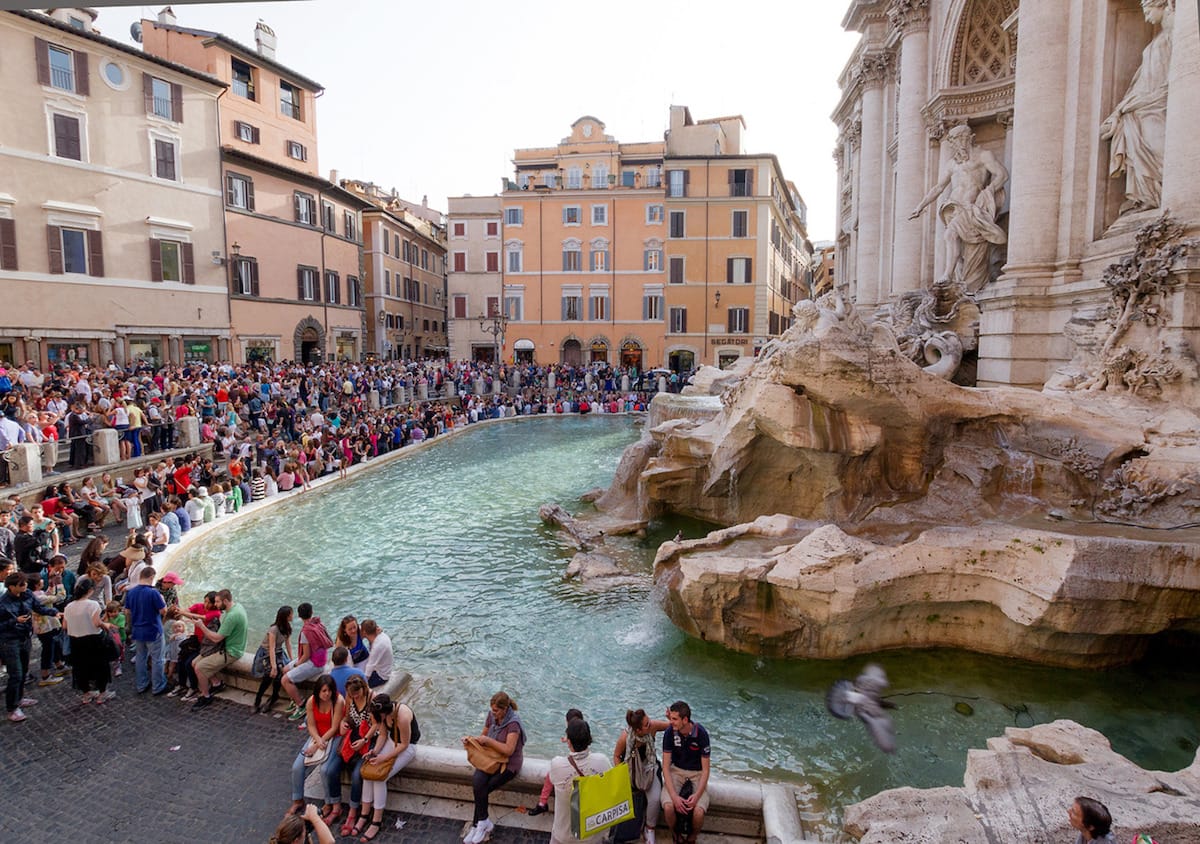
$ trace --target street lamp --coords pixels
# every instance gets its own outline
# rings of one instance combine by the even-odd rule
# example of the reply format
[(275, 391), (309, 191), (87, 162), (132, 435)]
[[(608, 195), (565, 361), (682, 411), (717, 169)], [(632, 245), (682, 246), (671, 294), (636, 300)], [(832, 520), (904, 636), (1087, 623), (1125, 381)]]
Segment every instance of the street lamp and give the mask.
[(478, 318), (481, 330), (485, 333), (490, 333), (493, 337), (493, 344), (494, 350), (493, 363), (498, 365), (500, 361), (500, 346), (507, 327), (508, 317), (498, 310), (490, 315), (480, 314)]

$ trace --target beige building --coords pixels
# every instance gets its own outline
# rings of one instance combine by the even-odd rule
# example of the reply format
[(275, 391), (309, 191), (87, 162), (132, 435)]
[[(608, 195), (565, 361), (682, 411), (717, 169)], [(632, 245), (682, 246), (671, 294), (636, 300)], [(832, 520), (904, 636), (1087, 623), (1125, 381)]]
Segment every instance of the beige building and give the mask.
[(0, 13), (0, 45), (6, 85), (0, 132), (0, 262), (4, 306), (0, 313), (0, 360), (32, 360), (43, 366), (78, 360), (94, 363), (146, 361), (154, 364), (229, 357), (230, 322), (224, 259), (220, 158), (213, 140), (223, 83), (208, 74), (130, 48), (94, 32), (94, 11), (61, 8), (51, 17), (24, 11)]
[(450, 353), (454, 360), (489, 360), (494, 357), (496, 348), (505, 345), (503, 333), (493, 333), (493, 329), (505, 327), (494, 319), (500, 314), (503, 294), (502, 263), (504, 257), (502, 200), (499, 196), (481, 197), (450, 197), (448, 207), (450, 221), (448, 236), (448, 305)]
[[(1168, 209), (1192, 236), (1200, 229), (1200, 80), (1200, 30), (1195, 2), (1151, 0), (853, 0), (843, 25), (863, 36), (840, 79), (843, 97), (833, 116), (841, 132), (836, 155), (839, 167), (838, 283), (868, 313), (919, 291), (955, 289), (962, 295), (958, 315), (977, 309), (977, 384), (1039, 387), (1080, 352), (1068, 334), (1083, 340), (1081, 320), (1090, 325), (1110, 298), (1101, 278), (1109, 266), (1134, 252), (1136, 232)], [(1162, 308), (1167, 325), (1193, 350), (1200, 338), (1193, 272), (1180, 272), (1176, 297)]]
[(220, 33), (180, 26), (168, 6), (155, 21), (141, 21), (145, 53), (165, 57), (221, 79), (229, 87), (221, 102), (219, 128), (229, 293), (233, 360), (358, 360), (364, 355), (367, 338), (361, 264), (361, 212), (371, 205), (318, 175), (316, 99), (323, 91), (322, 85), (275, 61), (276, 36), (262, 21), (256, 27), (254, 49)]

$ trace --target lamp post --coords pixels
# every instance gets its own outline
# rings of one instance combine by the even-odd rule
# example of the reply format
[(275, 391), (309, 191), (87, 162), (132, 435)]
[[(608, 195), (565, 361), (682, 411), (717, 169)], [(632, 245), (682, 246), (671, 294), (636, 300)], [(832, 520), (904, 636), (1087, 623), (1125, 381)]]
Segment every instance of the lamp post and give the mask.
[(493, 363), (498, 365), (500, 361), (500, 347), (507, 327), (508, 317), (500, 311), (489, 315), (480, 312), (478, 319), (482, 332), (493, 335)]

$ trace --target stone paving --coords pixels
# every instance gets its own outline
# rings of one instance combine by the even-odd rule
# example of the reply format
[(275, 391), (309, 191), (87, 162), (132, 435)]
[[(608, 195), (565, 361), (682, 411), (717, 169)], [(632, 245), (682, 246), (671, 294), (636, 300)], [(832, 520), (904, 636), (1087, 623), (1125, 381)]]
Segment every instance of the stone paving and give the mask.
[[(173, 698), (134, 694), (132, 663), (113, 685), (118, 697), (103, 705), (83, 705), (68, 680), (49, 688), (27, 687), (27, 694), (40, 701), (25, 710), (28, 720), (19, 724), (0, 720), (0, 792), (5, 806), (0, 811), (0, 842), (7, 844), (41, 844), (45, 842), (169, 844), (199, 841), (243, 844), (268, 841), (289, 801), (289, 770), (303, 740), (298, 730), (283, 719), (253, 715), (247, 707), (223, 700), (199, 712)], [(388, 811), (378, 843), (455, 844), (463, 839), (464, 823), (458, 820)], [(491, 840), (497, 844), (545, 844), (548, 835), (498, 826)], [(34, 640), (34, 667), (39, 648)]]

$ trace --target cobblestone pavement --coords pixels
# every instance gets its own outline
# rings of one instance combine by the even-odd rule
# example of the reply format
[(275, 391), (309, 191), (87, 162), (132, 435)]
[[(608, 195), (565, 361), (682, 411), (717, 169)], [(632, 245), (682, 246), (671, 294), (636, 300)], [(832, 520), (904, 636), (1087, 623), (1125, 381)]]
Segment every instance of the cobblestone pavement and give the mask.
[[(91, 844), (196, 842), (239, 844), (267, 842), (290, 800), (288, 777), (290, 766), (302, 742), (298, 730), (284, 720), (252, 715), (247, 707), (221, 700), (199, 713), (177, 699), (134, 694), (132, 664), (128, 662), (124, 674), (114, 682), (117, 698), (103, 705), (83, 705), (68, 680), (49, 688), (27, 687), (27, 693), (40, 703), (25, 710), (29, 720), (17, 725), (0, 719), (0, 842), (7, 844)], [(465, 824), (460, 820), (387, 812), (378, 843), (460, 843)], [(498, 827), (491, 840), (497, 844), (545, 844), (548, 835)], [(34, 672), (38, 646), (34, 641)]]

